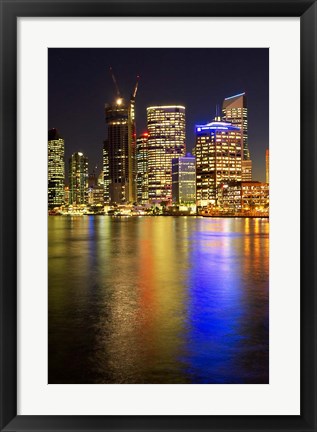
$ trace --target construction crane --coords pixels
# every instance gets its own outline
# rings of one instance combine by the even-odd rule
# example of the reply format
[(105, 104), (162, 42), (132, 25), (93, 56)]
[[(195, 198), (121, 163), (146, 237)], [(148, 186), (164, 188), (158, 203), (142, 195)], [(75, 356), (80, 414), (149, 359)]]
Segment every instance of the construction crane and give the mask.
[(114, 84), (117, 92), (117, 96), (120, 100), (121, 99), (121, 95), (117, 82), (112, 68), (111, 65), (109, 70)]
[(134, 100), (136, 96), (138, 88), (138, 84), (140, 76), (138, 75), (137, 74), (137, 78), (133, 93), (132, 92), (132, 97), (130, 97)]

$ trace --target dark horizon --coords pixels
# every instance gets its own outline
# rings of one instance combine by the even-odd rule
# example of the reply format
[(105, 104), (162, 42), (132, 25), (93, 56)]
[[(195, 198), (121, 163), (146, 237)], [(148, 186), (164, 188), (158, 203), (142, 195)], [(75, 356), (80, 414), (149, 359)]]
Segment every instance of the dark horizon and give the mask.
[(123, 98), (128, 99), (135, 85), (137, 75), (141, 75), (136, 100), (136, 118), (137, 136), (146, 131), (146, 107), (153, 105), (177, 104), (186, 106), (186, 153), (191, 152), (195, 142), (195, 125), (209, 122), (215, 117), (217, 106), (221, 108), (224, 98), (246, 91), (248, 102), (248, 139), (250, 152), (253, 163), (253, 180), (265, 181), (265, 151), (269, 146), (269, 50), (265, 48), (150, 48), (83, 48), (48, 48), (48, 129), (56, 128), (65, 141), (65, 166), (68, 171), (68, 160), (72, 153), (81, 151), (88, 157), (90, 173), (96, 165), (98, 174), (102, 168), (102, 150), (106, 132), (104, 116), (104, 107), (106, 103), (112, 103), (116, 97), (116, 90), (108, 68), (112, 66)]

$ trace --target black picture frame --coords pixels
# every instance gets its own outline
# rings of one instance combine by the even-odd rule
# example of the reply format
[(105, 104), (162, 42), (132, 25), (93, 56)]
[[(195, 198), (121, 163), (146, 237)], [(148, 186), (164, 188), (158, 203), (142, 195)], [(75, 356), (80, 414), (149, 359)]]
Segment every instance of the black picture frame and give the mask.
[[(61, 1), (0, 0), (1, 12), (1, 124), (0, 169), (1, 231), (1, 370), (0, 397), (1, 431), (110, 431), (180, 431), (184, 430), (241, 431), (316, 431), (316, 388), (316, 265), (316, 165), (316, 120), (317, 36), (316, 32), (317, 14), (316, 0), (216, 0), (128, 1), (114, 0), (110, 1), (68, 0)], [(17, 200), (17, 119), (17, 17), (56, 17), (129, 16), (150, 17), (154, 16), (187, 17), (209, 16), (222, 17), (300, 17), (301, 77), (301, 171), (300, 175), (301, 209), (301, 252), (300, 256), (301, 274), (300, 282), (301, 310), (301, 414), (297, 416), (101, 416), (17, 416)]]

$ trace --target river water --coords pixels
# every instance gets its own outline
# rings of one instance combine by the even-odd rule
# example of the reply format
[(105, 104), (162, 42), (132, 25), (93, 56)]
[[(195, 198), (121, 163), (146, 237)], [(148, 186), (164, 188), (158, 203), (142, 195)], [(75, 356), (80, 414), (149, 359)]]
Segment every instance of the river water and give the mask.
[(97, 216), (69, 217), (48, 217), (48, 383), (216, 383), (269, 383), (269, 223), (267, 219), (256, 219), (184, 217), (140, 217), (120, 218)]

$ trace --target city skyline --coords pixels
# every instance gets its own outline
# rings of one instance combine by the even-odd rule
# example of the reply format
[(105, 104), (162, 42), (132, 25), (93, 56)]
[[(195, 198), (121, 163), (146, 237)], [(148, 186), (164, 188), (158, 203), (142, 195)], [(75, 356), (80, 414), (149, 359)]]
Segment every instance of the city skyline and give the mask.
[[(109, 73), (109, 65), (113, 66), (122, 96), (128, 100), (135, 84), (136, 76), (140, 75), (139, 93), (136, 98), (136, 132), (138, 137), (147, 130), (146, 123), (146, 108), (151, 105), (178, 104), (186, 106), (186, 152), (191, 152), (195, 143), (195, 125), (210, 122), (226, 97), (245, 92), (248, 98), (249, 129), (248, 133), (250, 153), (253, 165), (253, 178), (261, 181), (265, 181), (265, 150), (269, 147), (268, 136), (268, 49), (49, 49), (49, 108), (48, 123), (49, 129), (56, 128), (65, 141), (65, 161), (75, 152), (81, 151), (88, 156), (90, 173), (96, 165), (98, 172), (102, 170), (102, 151), (106, 133), (104, 117), (104, 107), (106, 103), (112, 103), (116, 96), (116, 90)], [(124, 58), (129, 64), (129, 68), (119, 64)], [(204, 68), (199, 68), (198, 59), (204, 59)], [(187, 64), (187, 69), (182, 70), (182, 66)], [(216, 63), (217, 67), (208, 68)], [(148, 58), (151, 52), (153, 58)], [(211, 84), (205, 85), (206, 80)]]
[[(269, 175), (268, 140), (268, 49), (55, 49), (49, 50), (48, 215), (48, 384), (269, 384), (269, 184), (262, 181)], [(69, 186), (65, 186), (63, 204), (55, 205), (62, 198), (61, 181), (69, 178)]]

